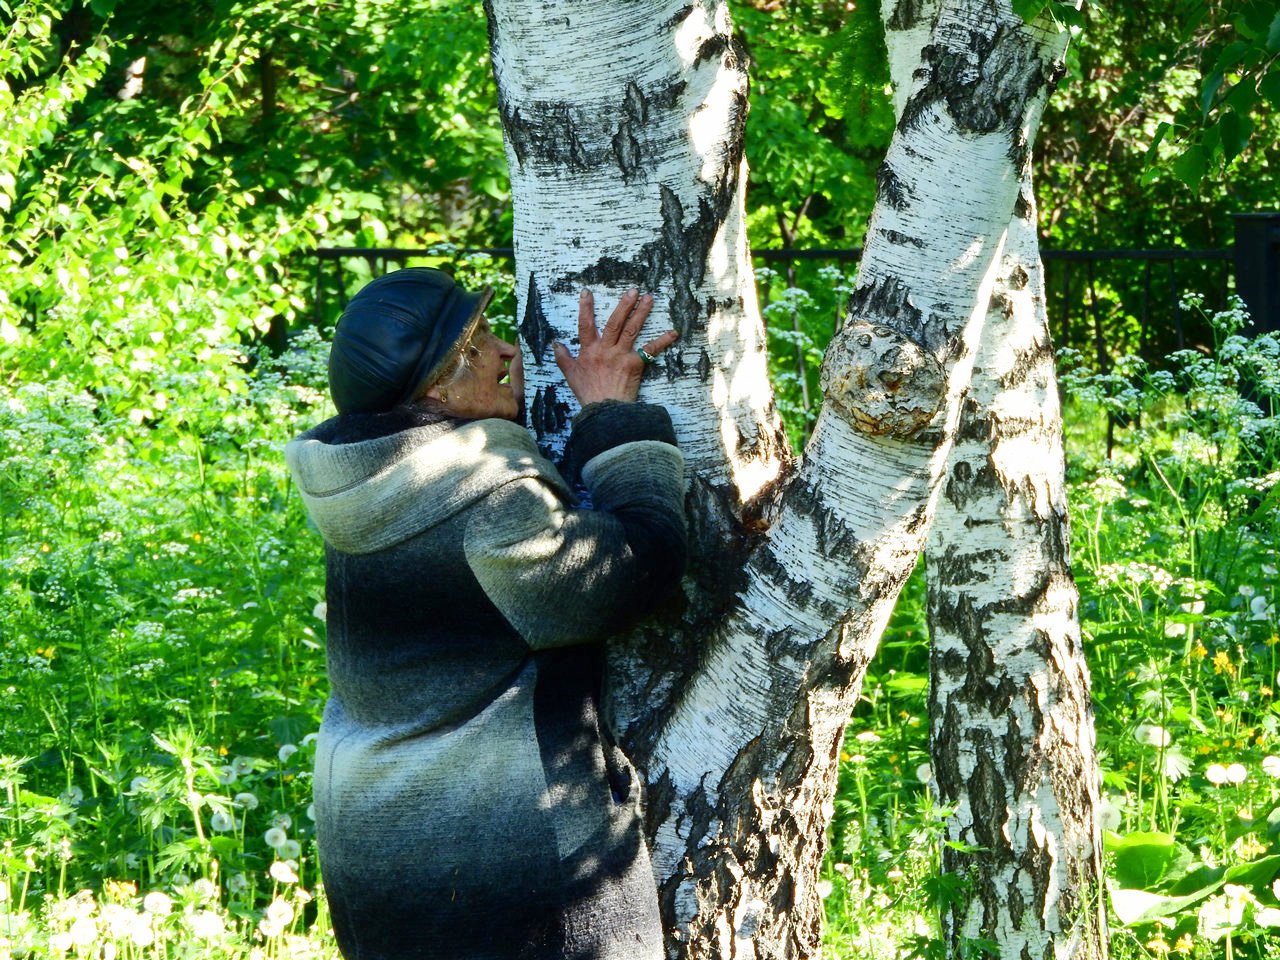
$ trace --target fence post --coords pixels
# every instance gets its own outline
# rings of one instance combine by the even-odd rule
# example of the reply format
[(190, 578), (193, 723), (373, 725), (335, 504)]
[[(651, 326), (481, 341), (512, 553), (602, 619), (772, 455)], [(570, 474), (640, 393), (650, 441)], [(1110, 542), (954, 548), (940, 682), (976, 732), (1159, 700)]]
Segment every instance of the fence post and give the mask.
[(1235, 237), (1234, 255), (1236, 292), (1246, 302), (1256, 331), (1280, 331), (1280, 212), (1233, 214)]

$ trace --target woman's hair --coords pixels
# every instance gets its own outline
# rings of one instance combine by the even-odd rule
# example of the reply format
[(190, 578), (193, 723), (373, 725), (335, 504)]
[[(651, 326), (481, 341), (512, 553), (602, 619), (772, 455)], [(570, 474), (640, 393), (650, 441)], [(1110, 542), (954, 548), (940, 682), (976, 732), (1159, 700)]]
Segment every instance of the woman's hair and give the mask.
[(426, 402), (438, 407), (438, 403), (426, 397), (426, 393), (433, 388), (438, 387), (442, 388), (447, 392), (448, 387), (460, 380), (470, 368), (472, 359), (479, 353), (473, 345), (474, 333), (461, 350), (453, 366), (444, 371), (441, 376), (432, 381), (423, 383), (418, 389), (410, 402), (415, 404)]

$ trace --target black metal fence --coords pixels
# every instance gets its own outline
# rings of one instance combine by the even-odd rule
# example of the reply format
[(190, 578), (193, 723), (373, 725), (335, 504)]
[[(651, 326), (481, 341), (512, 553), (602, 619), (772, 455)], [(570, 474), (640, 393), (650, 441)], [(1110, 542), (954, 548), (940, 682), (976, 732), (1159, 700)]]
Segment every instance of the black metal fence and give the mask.
[[(1213, 342), (1207, 315), (1227, 306), (1229, 294), (1240, 289), (1247, 295), (1259, 278), (1252, 273), (1274, 271), (1280, 216), (1271, 215), (1262, 237), (1269, 246), (1260, 253), (1250, 248), (1203, 249), (1132, 250), (1128, 249), (1042, 250), (1049, 318), (1057, 347), (1072, 347), (1103, 373), (1123, 354), (1136, 354), (1153, 363), (1175, 349), (1206, 347)], [(797, 377), (807, 406), (813, 361), (841, 320), (861, 249), (788, 249), (755, 250), (758, 292), (775, 347), (794, 347)], [(498, 289), (494, 313), (515, 317), (511, 248), (461, 248), (440, 246), (425, 249), (333, 247), (315, 250), (314, 319), (323, 328), (335, 322), (348, 297), (363, 281), (396, 265), (427, 264), (455, 270), (463, 281), (493, 283)], [(1264, 302), (1255, 327), (1280, 330), (1274, 303)], [(1183, 303), (1186, 294), (1199, 294), (1204, 305), (1190, 308)], [(1257, 215), (1249, 216), (1250, 229), (1256, 226)], [(1242, 263), (1249, 275), (1241, 279)]]

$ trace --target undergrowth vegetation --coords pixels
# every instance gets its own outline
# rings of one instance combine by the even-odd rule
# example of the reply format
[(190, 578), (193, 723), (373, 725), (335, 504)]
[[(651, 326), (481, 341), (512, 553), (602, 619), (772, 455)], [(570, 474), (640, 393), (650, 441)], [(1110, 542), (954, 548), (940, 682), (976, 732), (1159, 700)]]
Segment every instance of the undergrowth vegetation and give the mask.
[[(324, 394), (326, 343), (302, 330), (282, 354), (227, 343), (211, 377), (194, 356), (175, 354), (155, 378), (178, 384), (164, 412), (132, 417), (66, 377), (29, 375), (0, 381), (0, 774), (0, 957), (112, 956), (333, 956), (310, 819), (311, 746), (325, 694), (322, 549), (287, 478), (279, 449), (290, 436), (329, 414)], [(1213, 352), (1180, 352), (1156, 370), (1130, 360), (1105, 377), (1065, 363), (1076, 576), (1095, 683), (1114, 941), (1118, 956), (1270, 956), (1280, 922), (1280, 744), (1277, 609), (1280, 346), (1273, 336), (1246, 337), (1237, 309), (1211, 318), (1220, 337)], [(923, 582), (909, 581), (848, 731), (824, 882), (830, 957), (933, 955), (937, 904), (964, 891), (936, 875), (944, 810), (932, 799), (927, 752), (927, 638)], [(800, 410), (798, 378), (778, 378), (783, 406)], [(780, 310), (803, 309), (810, 300), (795, 292)], [(491, 264), (469, 267), (492, 281)], [(1115, 445), (1107, 457), (1108, 416)]]

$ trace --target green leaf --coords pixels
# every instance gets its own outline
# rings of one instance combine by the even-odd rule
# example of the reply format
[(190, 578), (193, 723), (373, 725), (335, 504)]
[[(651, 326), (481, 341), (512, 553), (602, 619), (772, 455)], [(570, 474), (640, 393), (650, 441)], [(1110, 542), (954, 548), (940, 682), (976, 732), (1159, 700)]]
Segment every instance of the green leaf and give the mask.
[(1197, 189), (1205, 174), (1207, 165), (1207, 153), (1204, 147), (1198, 144), (1192, 144), (1180, 156), (1173, 161), (1172, 171), (1176, 177), (1189, 187)]
[(1194, 859), (1192, 854), (1171, 835), (1158, 832), (1136, 832), (1124, 836), (1108, 833), (1106, 839), (1107, 849), (1115, 854), (1115, 877), (1124, 888), (1150, 889), (1185, 876)]
[(113, 12), (117, 4), (118, 0), (91, 0), (89, 5), (92, 12), (100, 17), (106, 18)]
[(1280, 12), (1277, 12), (1270, 25), (1265, 43), (1267, 50), (1272, 53), (1280, 52)]
[(1219, 123), (1221, 130), (1220, 136), (1224, 154), (1224, 161), (1229, 164), (1247, 147), (1254, 128), (1253, 122), (1246, 116), (1234, 111), (1227, 111), (1223, 115)]
[(1259, 93), (1269, 101), (1273, 106), (1280, 107), (1280, 70), (1273, 70), (1264, 77), (1259, 84)]
[(1201, 102), (1202, 116), (1207, 118), (1212, 111), (1218, 92), (1222, 84), (1224, 76), (1222, 71), (1216, 71), (1203, 80), (1201, 90)]

